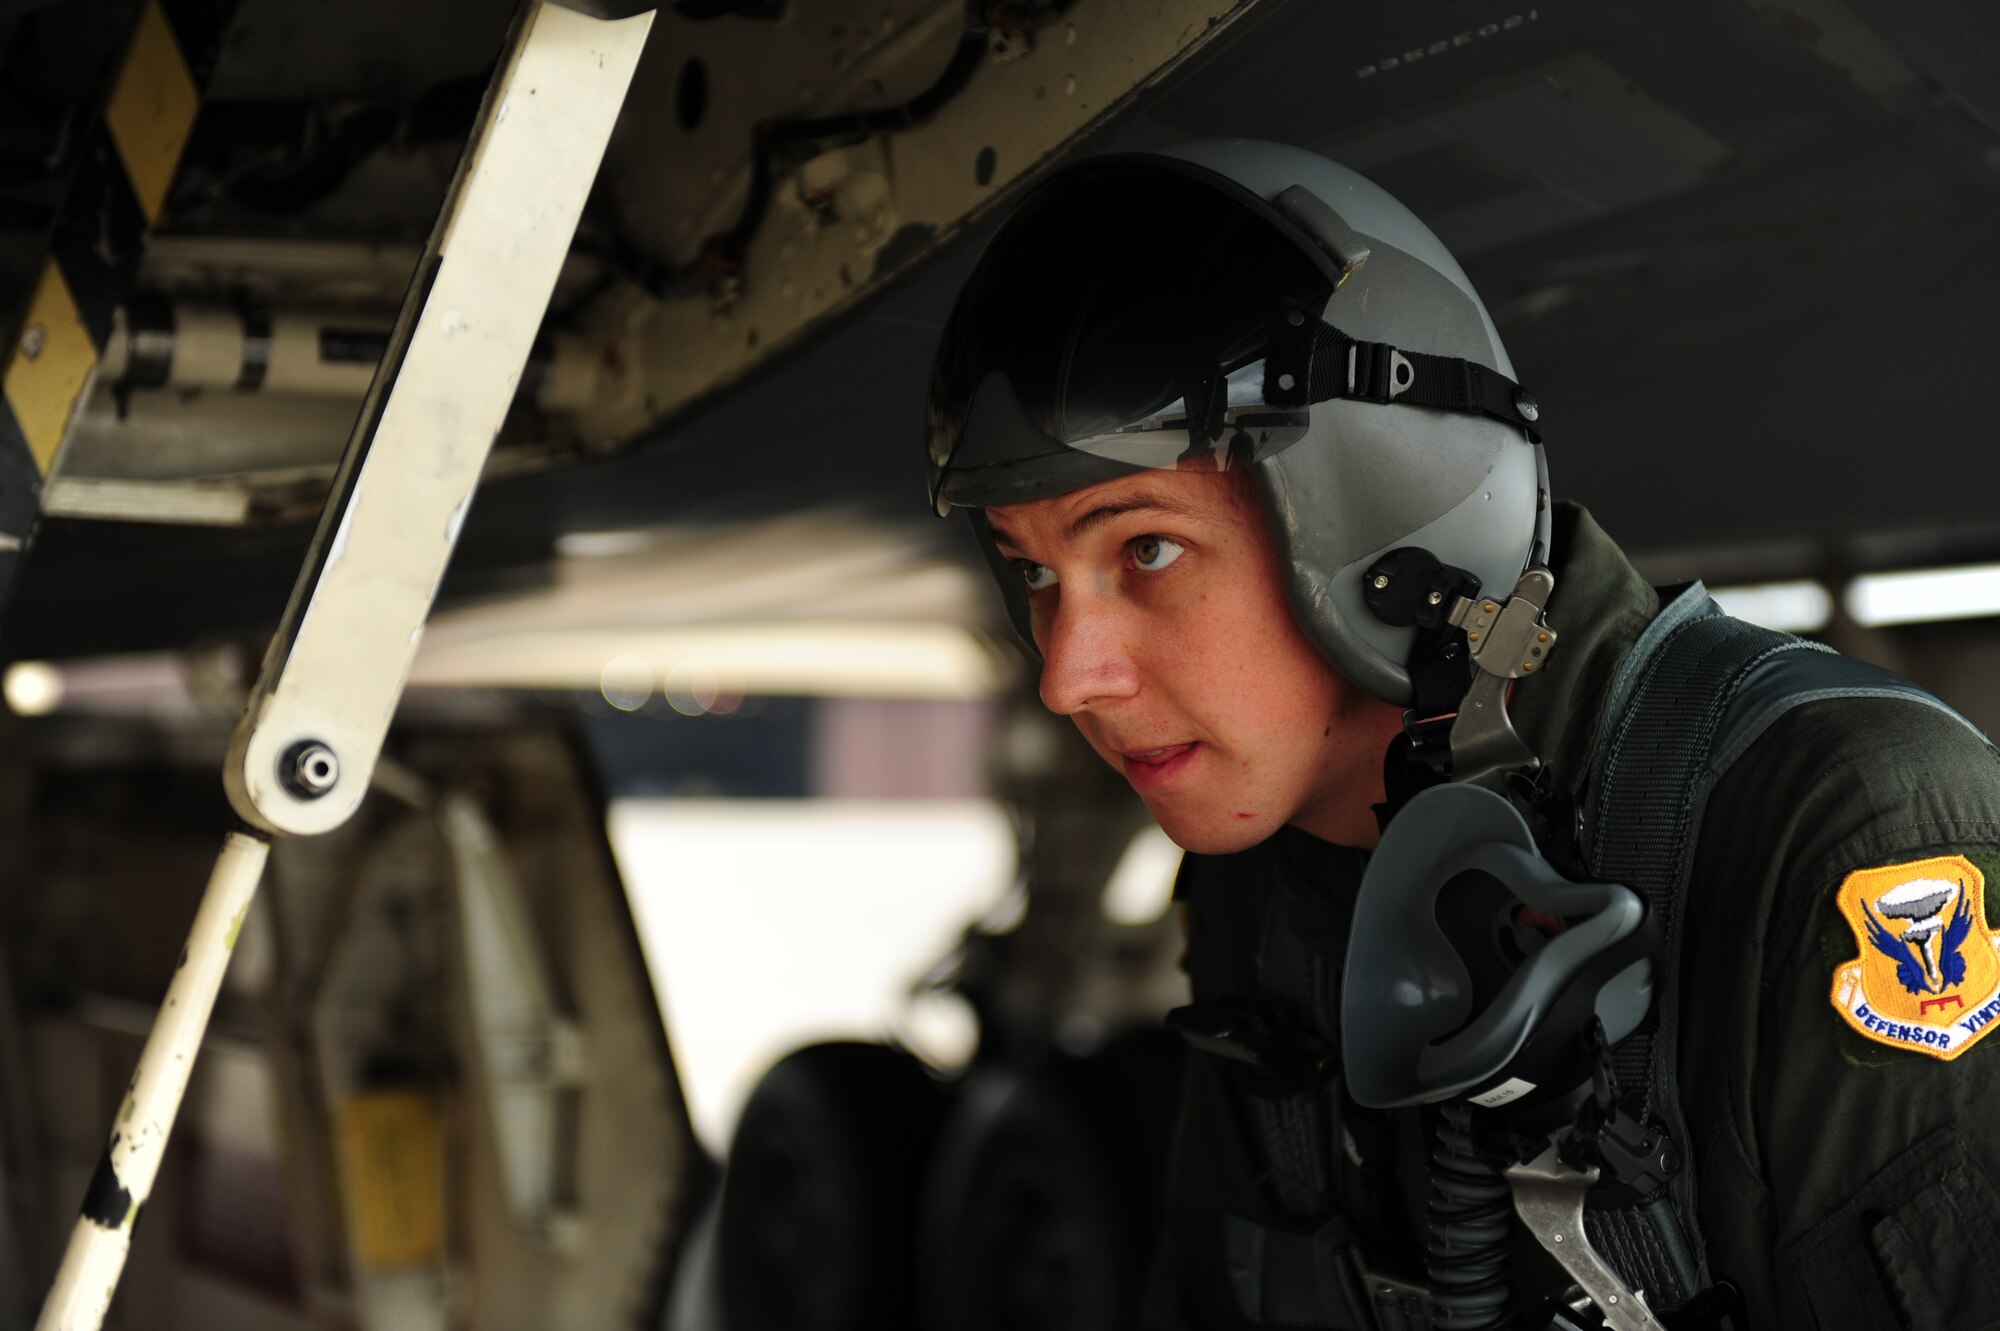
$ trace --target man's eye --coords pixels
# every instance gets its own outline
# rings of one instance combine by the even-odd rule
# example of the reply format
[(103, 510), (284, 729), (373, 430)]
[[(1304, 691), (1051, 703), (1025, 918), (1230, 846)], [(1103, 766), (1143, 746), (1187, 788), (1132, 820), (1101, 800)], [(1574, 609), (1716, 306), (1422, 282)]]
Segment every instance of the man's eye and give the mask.
[(1052, 569), (1025, 559), (1017, 559), (1013, 563), (1021, 573), (1029, 590), (1036, 591), (1052, 586), (1056, 583), (1056, 576)]
[(1184, 551), (1184, 547), (1169, 539), (1158, 536), (1146, 536), (1134, 540), (1130, 547), (1136, 564), (1140, 569), (1148, 571), (1159, 571), (1174, 563)]

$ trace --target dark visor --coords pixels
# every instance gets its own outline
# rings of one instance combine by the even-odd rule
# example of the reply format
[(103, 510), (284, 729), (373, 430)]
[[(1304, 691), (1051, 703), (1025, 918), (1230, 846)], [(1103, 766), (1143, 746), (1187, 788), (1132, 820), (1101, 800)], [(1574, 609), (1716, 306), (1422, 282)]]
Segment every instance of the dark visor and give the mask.
[(1308, 390), (1320, 317), (1334, 288), (1333, 270), (1279, 220), (1259, 214), (1250, 195), (1203, 170), (1157, 159), (1121, 162), (1098, 160), (1090, 170), (1058, 177), (1028, 198), (988, 250), (960, 295), (934, 365), (928, 417), (931, 492), (938, 507), (1008, 503), (1058, 493), (1114, 475), (1147, 469), (1222, 470), (1250, 464), (1302, 438), (1308, 421)]
[[(1028, 501), (1146, 469), (1225, 471), (1265, 459), (1305, 436), (1314, 404), (1341, 398), (1487, 415), (1538, 441), (1535, 401), (1508, 377), (1475, 362), (1355, 340), (1322, 318), (1340, 276), (1325, 247), (1287, 215), (1217, 173), (1169, 158), (1096, 158), (1055, 176), (1028, 197), (983, 256), (947, 323), (934, 365), (927, 416), (930, 493), (937, 511)], [(1325, 205), (1307, 196), (1313, 208), (1342, 225)]]

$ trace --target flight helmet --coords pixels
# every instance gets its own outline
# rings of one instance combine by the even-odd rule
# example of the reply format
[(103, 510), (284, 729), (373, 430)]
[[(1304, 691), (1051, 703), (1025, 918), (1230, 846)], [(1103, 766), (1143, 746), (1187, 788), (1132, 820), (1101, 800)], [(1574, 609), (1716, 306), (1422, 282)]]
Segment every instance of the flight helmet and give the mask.
[[(1357, 173), (1297, 147), (1240, 139), (1193, 141), (1146, 153), (1095, 156), (1054, 172), (1029, 193), (989, 244), (948, 319), (933, 367), (927, 411), (930, 498), (939, 513), (966, 507), (989, 558), (1001, 569), (982, 509), (1051, 496), (1145, 469), (1249, 470), (1269, 516), (1295, 619), (1343, 678), (1391, 704), (1412, 703), (1410, 657), (1416, 629), (1370, 611), (1363, 577), (1388, 552), (1417, 548), (1503, 597), (1526, 568), (1546, 562), (1550, 513), (1536, 402), (1520, 385), (1485, 308), (1443, 243), (1401, 203)], [(1016, 627), (1028, 641), (1026, 595), (1019, 576), (1002, 567), (999, 579)]]

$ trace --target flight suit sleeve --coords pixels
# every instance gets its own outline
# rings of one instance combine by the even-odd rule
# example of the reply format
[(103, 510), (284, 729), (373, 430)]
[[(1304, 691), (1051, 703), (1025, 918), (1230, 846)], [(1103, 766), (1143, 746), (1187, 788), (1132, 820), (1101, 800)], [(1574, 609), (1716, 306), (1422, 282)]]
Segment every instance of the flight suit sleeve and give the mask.
[(1991, 1110), (2000, 1097), (2000, 972), (2000, 880), (2000, 760), (1952, 717), (1907, 700), (1809, 703), (1776, 725), (1718, 786), (1698, 855), (1684, 957), (1683, 1089), (1697, 1164), (1703, 1229), (1714, 1274), (1743, 1288), (1753, 1327), (1803, 1331), (1963, 1331), (2000, 1325), (2000, 1132)]

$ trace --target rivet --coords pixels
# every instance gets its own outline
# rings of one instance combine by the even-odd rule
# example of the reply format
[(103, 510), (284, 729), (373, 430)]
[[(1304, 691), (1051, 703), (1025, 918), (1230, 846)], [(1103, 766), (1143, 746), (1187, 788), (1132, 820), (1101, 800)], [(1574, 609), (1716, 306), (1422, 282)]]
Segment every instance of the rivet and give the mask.
[(1483, 608), (1484, 612), (1490, 614), (1495, 612), (1497, 608), (1492, 602), (1489, 601), (1483, 604)]
[(1470, 631), (1467, 638), (1471, 641), (1477, 641), (1481, 636), (1478, 631)]
[(1535, 668), (1534, 661), (1523, 662), (1523, 672), (1530, 672)]
[(1443, 595), (1441, 591), (1434, 590), (1429, 593), (1427, 599), (1429, 604), (1433, 606), (1441, 605), (1443, 599)]
[(1535, 422), (1539, 415), (1539, 408), (1538, 403), (1534, 396), (1525, 389), (1520, 389), (1515, 396), (1515, 405), (1522, 418), (1530, 422)]
[(1386, 574), (1377, 574), (1372, 580), (1372, 586), (1378, 590), (1386, 589), (1390, 580)]
[(1549, 642), (1549, 633), (1543, 632), (1538, 635), (1537, 641), (1544, 643)]
[(1553, 1241), (1557, 1243), (1561, 1243), (1565, 1241), (1565, 1237), (1563, 1233), (1558, 1232), (1553, 1235)]
[(36, 359), (44, 349), (46, 342), (46, 328), (40, 324), (35, 324), (28, 327), (21, 335), (19, 345), (23, 356), (30, 360)]

